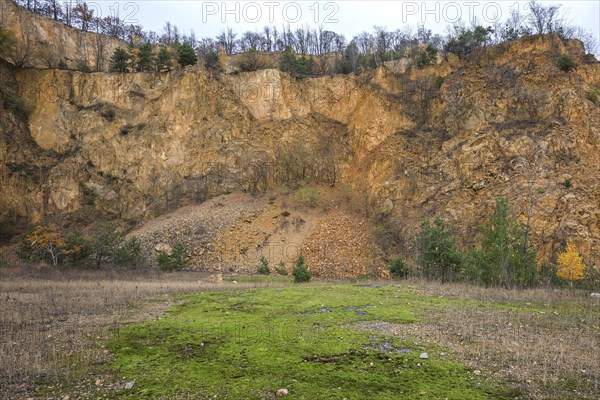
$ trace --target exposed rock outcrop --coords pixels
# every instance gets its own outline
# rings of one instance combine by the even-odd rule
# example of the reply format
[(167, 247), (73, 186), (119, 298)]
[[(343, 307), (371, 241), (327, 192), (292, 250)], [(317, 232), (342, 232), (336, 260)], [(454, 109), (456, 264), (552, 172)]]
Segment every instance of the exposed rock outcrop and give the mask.
[[(0, 117), (2, 209), (36, 222), (46, 214), (69, 213), (83, 223), (98, 212), (139, 221), (212, 195), (238, 189), (248, 189), (249, 167), (266, 160), (272, 168), (281, 146), (296, 141), (317, 144), (326, 136), (339, 146), (337, 183), (345, 182), (366, 195), (373, 213), (382, 212), (394, 219), (407, 238), (421, 219), (438, 213), (450, 221), (467, 244), (499, 196), (506, 196), (523, 220), (531, 209), (531, 228), (542, 258), (551, 258), (568, 237), (579, 243), (587, 262), (600, 264), (600, 107), (585, 96), (589, 90), (600, 88), (600, 63), (586, 61), (580, 41), (563, 42), (556, 36), (529, 38), (483, 50), (465, 62), (454, 58), (423, 69), (409, 68), (399, 75), (384, 67), (370, 73), (297, 80), (277, 70), (214, 76), (197, 66), (170, 73), (114, 74), (16, 68), (0, 62), (4, 111)], [(556, 56), (568, 53), (576, 60), (577, 69), (567, 74), (555, 66)], [(40, 35), (53, 43), (67, 33), (58, 32), (36, 20)], [(266, 180), (272, 183), (274, 171), (270, 169)]]
[(66, 68), (77, 69), (86, 67), (92, 70), (107, 70), (110, 57), (117, 47), (127, 47), (127, 43), (111, 36), (101, 35), (90, 32), (85, 32), (69, 27), (46, 16), (26, 12), (10, 0), (0, 0), (0, 23), (15, 34), (17, 41), (17, 52), (12, 58), (14, 63), (40, 68), (55, 68), (61, 64)]

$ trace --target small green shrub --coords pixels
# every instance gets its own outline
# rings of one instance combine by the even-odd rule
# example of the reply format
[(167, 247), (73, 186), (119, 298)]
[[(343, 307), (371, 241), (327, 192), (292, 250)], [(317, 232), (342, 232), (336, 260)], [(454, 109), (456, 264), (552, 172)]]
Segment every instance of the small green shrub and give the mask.
[(104, 108), (100, 113), (100, 114), (105, 120), (109, 122), (113, 122), (115, 120), (116, 114), (115, 110), (112, 108)]
[(425, 221), (421, 224), (420, 232), (415, 236), (415, 243), (418, 253), (417, 262), (421, 269), (421, 273), (427, 278), (432, 279), (440, 279), (444, 281), (455, 279), (461, 268), (461, 256), (457, 249), (455, 239), (450, 229), (447, 228), (443, 220), (438, 217), (433, 222)]
[(590, 267), (585, 269), (584, 274), (584, 279), (578, 283), (578, 286), (584, 289), (589, 290), (598, 291), (600, 288), (600, 271), (598, 268)]
[(539, 282), (543, 285), (553, 287), (565, 287), (568, 285), (567, 281), (561, 278), (557, 274), (558, 269), (556, 265), (548, 263), (544, 263), (540, 268), (539, 275)]
[(317, 206), (319, 202), (320, 197), (318, 189), (314, 187), (304, 187), (298, 190), (297, 195), (298, 199), (302, 205), (308, 207), (313, 208)]
[(525, 248), (525, 226), (516, 217), (512, 211), (506, 199), (501, 197), (496, 199), (496, 207), (486, 223), (481, 228), (482, 235), (480, 248), (473, 248), (469, 250), (464, 258), (464, 273), (465, 277), (476, 283), (488, 286), (515, 287), (529, 287), (535, 285), (538, 279), (538, 273), (535, 250), (530, 247)]
[(439, 75), (436, 79), (435, 85), (437, 89), (440, 89), (443, 85), (445, 81), (444, 77), (440, 76)]
[(276, 271), (279, 275), (286, 276), (288, 275), (288, 271), (287, 270), (285, 267), (285, 263), (282, 259), (279, 263), (278, 268), (277, 266)]
[(23, 117), (27, 116), (27, 111), (25, 103), (21, 97), (11, 89), (7, 88), (0, 92), (0, 99), (2, 100), (4, 109), (15, 113)]
[(296, 262), (292, 273), (294, 277), (294, 282), (297, 283), (307, 282), (311, 280), (311, 275), (305, 263), (304, 257), (303, 255), (299, 255)]
[(138, 268), (141, 264), (142, 260), (141, 251), (141, 242), (137, 237), (133, 237), (126, 241), (117, 249), (115, 257), (116, 264), (123, 267), (134, 268)]
[(562, 71), (564, 72), (568, 72), (574, 69), (575, 69), (575, 63), (572, 57), (568, 55), (562, 55), (557, 58), (556, 63), (557, 67)]
[(110, 62), (110, 72), (129, 72), (130, 61), (132, 57), (130, 53), (126, 49), (120, 48), (116, 48), (111, 57)]
[(261, 256), (259, 266), (257, 269), (257, 273), (263, 275), (269, 275), (271, 271), (269, 265), (269, 261), (263, 256)]
[(568, 178), (563, 181), (563, 186), (565, 186), (565, 188), (570, 188), (572, 187), (572, 183), (571, 179)]
[(90, 242), (91, 251), (94, 255), (96, 268), (100, 268), (101, 264), (105, 262), (114, 262), (116, 258), (116, 254), (124, 239), (124, 235), (118, 231), (116, 225), (107, 221), (103, 221), (96, 226), (92, 234), (92, 238)]
[(180, 270), (188, 265), (188, 252), (186, 246), (180, 242), (178, 242), (174, 245), (172, 253), (171, 258), (172, 265), (174, 270)]
[(374, 241), (384, 252), (388, 252), (390, 250), (390, 246), (393, 240), (392, 234), (389, 229), (385, 224), (381, 224), (374, 227), (373, 231)]
[(599, 98), (600, 96), (598, 90), (594, 89), (595, 88), (591, 88), (587, 90), (586, 95), (586, 99), (587, 99), (595, 104), (598, 104), (599, 102)]
[(68, 234), (66, 240), (66, 248), (68, 249), (67, 253), (65, 257), (68, 264), (72, 266), (83, 266), (90, 261), (90, 257), (91, 253), (90, 243), (85, 239), (81, 233), (77, 231), (73, 231)]
[(192, 65), (196, 64), (197, 60), (197, 56), (192, 46), (186, 42), (177, 49), (178, 62), (182, 68), (188, 65)]
[(86, 73), (92, 72), (91, 68), (89, 67), (85, 61), (82, 61), (78, 63), (76, 69), (79, 71)]
[(430, 44), (424, 49), (419, 52), (416, 59), (416, 64), (418, 68), (422, 68), (426, 66), (435, 64), (436, 59), (438, 50)]
[(158, 266), (161, 271), (168, 272), (173, 270), (172, 261), (171, 263), (171, 258), (165, 251), (161, 251), (157, 257)]
[(401, 257), (398, 257), (391, 260), (389, 264), (389, 268), (391, 276), (398, 279), (407, 278), (410, 273), (410, 269)]

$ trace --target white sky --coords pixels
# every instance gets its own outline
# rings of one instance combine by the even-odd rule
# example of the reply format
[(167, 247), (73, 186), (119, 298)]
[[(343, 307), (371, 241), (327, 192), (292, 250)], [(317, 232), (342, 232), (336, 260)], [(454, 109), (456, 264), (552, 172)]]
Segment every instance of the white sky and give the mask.
[[(306, 1), (259, 1), (147, 0), (128, 1), (104, 0), (93, 0), (87, 4), (96, 9), (95, 14), (104, 16), (117, 13), (127, 23), (141, 24), (146, 30), (153, 30), (160, 33), (166, 21), (173, 23), (184, 33), (190, 33), (193, 28), (197, 37), (209, 36), (214, 37), (225, 27), (230, 27), (239, 32), (262, 30), (262, 26), (275, 24), (279, 27), (289, 22), (291, 26), (305, 24), (316, 26), (322, 24), (324, 28), (345, 35), (348, 40), (362, 31), (372, 31), (373, 25), (386, 26), (388, 30), (401, 29), (408, 24), (414, 27), (422, 23), (436, 33), (445, 33), (447, 25), (462, 17), (462, 21), (468, 21), (474, 17), (484, 26), (493, 25), (499, 14), (502, 21), (507, 17), (511, 9), (519, 9), (524, 15), (528, 12), (525, 1), (510, 0), (490, 1), (362, 1), (355, 0), (327, 1), (310, 0)], [(600, 43), (600, 0), (576, 0), (558, 2), (542, 0), (542, 4), (562, 4), (562, 10), (569, 23), (583, 27), (593, 32)]]

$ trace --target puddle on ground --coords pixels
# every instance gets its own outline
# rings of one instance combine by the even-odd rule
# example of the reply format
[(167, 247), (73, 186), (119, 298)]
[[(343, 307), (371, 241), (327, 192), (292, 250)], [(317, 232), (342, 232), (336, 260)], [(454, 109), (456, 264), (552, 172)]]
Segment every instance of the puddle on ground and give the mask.
[(409, 354), (412, 352), (412, 348), (403, 347), (397, 348), (393, 346), (391, 342), (387, 341), (376, 343), (371, 343), (362, 347), (368, 349), (375, 349), (383, 353), (388, 354)]

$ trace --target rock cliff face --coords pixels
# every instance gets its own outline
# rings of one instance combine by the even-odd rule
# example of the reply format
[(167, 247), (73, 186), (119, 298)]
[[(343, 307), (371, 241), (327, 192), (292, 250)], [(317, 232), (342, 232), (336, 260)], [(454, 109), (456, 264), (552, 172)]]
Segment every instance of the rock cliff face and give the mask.
[[(368, 200), (374, 214), (388, 215), (408, 238), (420, 219), (438, 214), (449, 220), (466, 243), (471, 240), (498, 196), (506, 196), (523, 221), (530, 212), (533, 239), (540, 248), (540, 259), (551, 258), (567, 238), (578, 242), (588, 263), (600, 264), (600, 107), (585, 94), (600, 87), (600, 63), (585, 58), (581, 42), (562, 43), (556, 36), (530, 38), (490, 48), (465, 61), (453, 58), (423, 69), (409, 68), (401, 74), (384, 67), (370, 73), (297, 80), (276, 70), (215, 76), (196, 66), (169, 73), (116, 74), (16, 68), (0, 62), (4, 112), (0, 115), (2, 210), (36, 222), (48, 214), (67, 213), (83, 224), (99, 212), (126, 219), (140, 221), (214, 194), (250, 188), (249, 172), (262, 162), (275, 166), (281, 148), (294, 142), (322, 143), (324, 138), (336, 144), (338, 183), (349, 183)], [(555, 66), (556, 56), (568, 53), (577, 61), (577, 69), (566, 74)], [(274, 184), (270, 168), (265, 183)]]
[(110, 57), (117, 47), (126, 47), (127, 43), (113, 37), (80, 31), (55, 21), (48, 17), (27, 12), (21, 9), (10, 0), (0, 0), (0, 24), (15, 33), (17, 44), (16, 62), (39, 68), (56, 68), (62, 60), (66, 68), (79, 69), (84, 65), (93, 70), (107, 70)]

